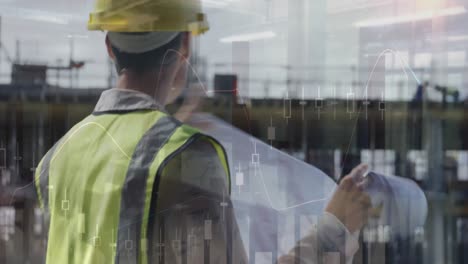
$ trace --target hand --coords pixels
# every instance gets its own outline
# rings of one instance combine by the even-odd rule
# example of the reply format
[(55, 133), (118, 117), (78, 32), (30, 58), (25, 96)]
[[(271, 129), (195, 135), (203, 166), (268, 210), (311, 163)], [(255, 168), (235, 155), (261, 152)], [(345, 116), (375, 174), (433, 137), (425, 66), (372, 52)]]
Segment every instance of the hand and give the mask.
[(325, 211), (334, 215), (344, 224), (350, 233), (353, 233), (363, 227), (367, 221), (369, 209), (371, 205), (370, 197), (362, 191), (367, 182), (366, 178), (362, 175), (368, 171), (368, 166), (363, 163), (352, 170), (350, 174), (344, 177), (337, 188), (326, 208)]
[(203, 98), (203, 92), (202, 88), (197, 85), (193, 85), (189, 90), (190, 92), (187, 93), (185, 98), (180, 108), (179, 109), (174, 115), (175, 118), (184, 123), (189, 121), (193, 114), (197, 112), (200, 108), (202, 104)]
[(197, 118), (196, 114), (200, 112), (205, 94), (204, 88), (200, 85), (193, 85), (190, 89), (190, 93), (188, 93), (184, 101), (178, 111), (174, 115), (175, 118), (182, 122), (191, 126), (199, 129), (203, 131), (210, 129), (212, 125), (209, 121)]

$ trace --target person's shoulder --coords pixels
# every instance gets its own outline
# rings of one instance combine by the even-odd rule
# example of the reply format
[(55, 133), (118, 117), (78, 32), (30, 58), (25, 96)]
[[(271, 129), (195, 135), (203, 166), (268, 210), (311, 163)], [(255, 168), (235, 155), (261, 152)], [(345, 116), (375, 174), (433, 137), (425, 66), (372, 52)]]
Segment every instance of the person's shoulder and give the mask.
[(190, 139), (190, 149), (196, 151), (215, 151), (215, 145), (220, 145), (215, 139), (196, 128), (188, 124), (182, 123), (175, 118), (171, 116), (171, 121), (179, 123), (179, 133), (186, 139)]
[(209, 139), (209, 137), (201, 133), (198, 133), (193, 139), (191, 143), (188, 147), (183, 153), (186, 155), (189, 155), (200, 158), (207, 157), (217, 156), (217, 153), (215, 148), (213, 144)]
[(217, 157), (218, 155), (217, 148), (222, 148), (222, 146), (217, 140), (201, 131), (197, 128), (181, 122), (175, 118), (169, 115), (170, 121), (178, 124), (178, 130), (174, 140), (182, 140), (188, 142), (181, 152), (182, 156), (192, 156), (193, 159), (200, 159)]

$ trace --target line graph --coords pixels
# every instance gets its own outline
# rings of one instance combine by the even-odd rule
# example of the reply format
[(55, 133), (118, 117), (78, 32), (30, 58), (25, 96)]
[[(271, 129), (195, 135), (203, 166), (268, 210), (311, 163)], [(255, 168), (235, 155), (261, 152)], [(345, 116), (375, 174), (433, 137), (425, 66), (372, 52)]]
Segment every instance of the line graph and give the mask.
[[(307, 204), (326, 201), (327, 197), (311, 200), (285, 207), (278, 207), (274, 205), (269, 191), (267, 187), (263, 172), (260, 167), (260, 157), (258, 155), (252, 156), (252, 163), (255, 167), (255, 171), (260, 177), (262, 187), (270, 207), (278, 211), (283, 211), (299, 207)], [(394, 54), (400, 63), (400, 66), (406, 77), (409, 79), (408, 70), (419, 85), (421, 83), (414, 72), (403, 59), (399, 56), (397, 52), (391, 49), (386, 49), (380, 53), (369, 75), (365, 88), (365, 95), (368, 96), (369, 84), (373, 77), (378, 64), (385, 54)], [(61, 152), (64, 146), (83, 128), (89, 126), (94, 126), (102, 130), (106, 135), (127, 159), (131, 159), (129, 154), (126, 153), (112, 135), (107, 131), (105, 127), (98, 123), (94, 122), (91, 122), (84, 124), (71, 134), (52, 157), (51, 164)], [(189, 61), (179, 51), (173, 50), (168, 50), (163, 59), (163, 63), (170, 52), (174, 52), (184, 59), (190, 69), (194, 74), (198, 81), (204, 93), (207, 95), (212, 92), (216, 94), (216, 91), (209, 91), (202, 82), (198, 74)], [(354, 136), (359, 116), (362, 111), (362, 107), (358, 107), (356, 121), (353, 127), (351, 135), (350, 142), (347, 147), (344, 157), (342, 161), (341, 170), (343, 170), (344, 163), (349, 153), (351, 144), (351, 140)], [(22, 187), (15, 189), (15, 190), (10, 201), (10, 206), (17, 192), (32, 185), (37, 180), (35, 179), (30, 183)], [(250, 126), (250, 119), (247, 107), (244, 105), (245, 116), (249, 125), (249, 131), (251, 131)], [(241, 92), (237, 89), (234, 90), (220, 91), (220, 93), (233, 92)], [(158, 82), (161, 79), (162, 69), (159, 71)], [(44, 171), (40, 171), (39, 178), (43, 175)], [(253, 141), (251, 147), (256, 148), (255, 144)]]
[[(370, 73), (366, 83), (365, 90), (365, 96), (366, 102), (368, 99), (368, 93), (369, 85), (375, 73), (377, 66), (383, 57), (387, 54), (393, 54), (400, 62), (400, 68), (404, 73), (409, 83), (409, 76), (407, 70), (408, 69), (419, 86), (421, 82), (414, 72), (395, 50), (391, 49), (384, 49), (379, 55)], [(356, 119), (353, 126), (351, 135), (350, 140), (348, 145), (342, 162), (340, 174), (341, 174), (350, 151), (352, 140), (356, 131), (358, 122), (359, 121), (359, 117), (362, 111), (362, 106), (359, 106)], [(367, 118), (367, 106), (366, 108), (366, 120)]]

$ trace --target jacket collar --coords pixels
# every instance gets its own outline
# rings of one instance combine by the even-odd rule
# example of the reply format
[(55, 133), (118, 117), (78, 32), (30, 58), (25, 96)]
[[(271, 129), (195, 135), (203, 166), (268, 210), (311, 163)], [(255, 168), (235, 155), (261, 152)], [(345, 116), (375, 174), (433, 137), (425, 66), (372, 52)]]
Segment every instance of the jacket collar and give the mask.
[(150, 96), (141, 92), (136, 91), (132, 90), (114, 88), (114, 89), (107, 90), (102, 93), (97, 104), (94, 109), (94, 113), (115, 112), (123, 111), (152, 110), (158, 110), (165, 111), (164, 107), (157, 102)]

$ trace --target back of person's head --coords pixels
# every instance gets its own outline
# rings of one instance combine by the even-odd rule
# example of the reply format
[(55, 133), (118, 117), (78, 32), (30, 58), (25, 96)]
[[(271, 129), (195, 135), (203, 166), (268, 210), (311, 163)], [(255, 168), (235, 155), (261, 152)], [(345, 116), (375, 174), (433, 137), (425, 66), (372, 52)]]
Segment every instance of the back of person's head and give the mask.
[(181, 55), (179, 52), (183, 44), (183, 37), (189, 33), (181, 32), (142, 32), (142, 33), (108, 32), (108, 41), (114, 55), (114, 61), (118, 73), (121, 74), (125, 70), (136, 74), (140, 74), (159, 69), (172, 63)]

